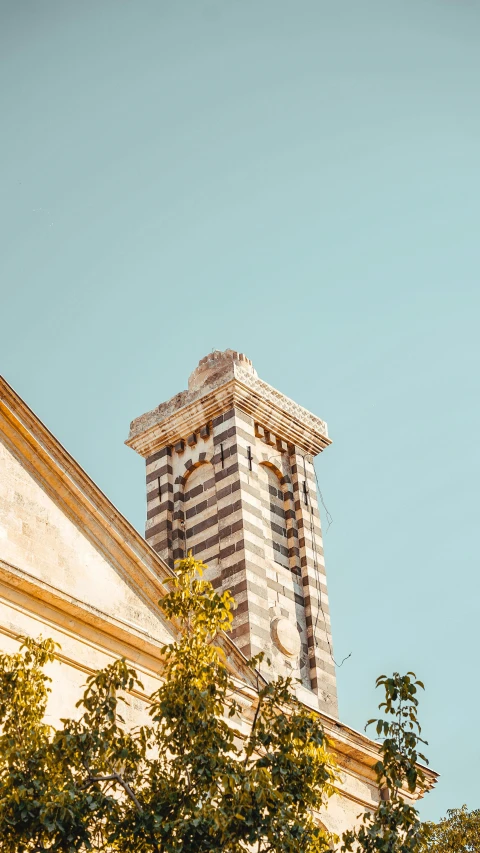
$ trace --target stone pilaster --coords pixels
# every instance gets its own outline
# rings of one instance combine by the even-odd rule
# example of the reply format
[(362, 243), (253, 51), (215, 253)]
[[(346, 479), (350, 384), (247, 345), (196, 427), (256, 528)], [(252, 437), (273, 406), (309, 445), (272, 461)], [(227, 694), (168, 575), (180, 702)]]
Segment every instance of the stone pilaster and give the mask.
[(174, 494), (172, 456), (172, 449), (169, 445), (150, 455), (146, 459), (147, 516), (146, 527), (146, 538), (149, 543), (165, 561), (171, 564), (173, 553), (173, 542), (172, 537), (174, 505)]
[(299, 535), (298, 541), (301, 569), (308, 642), (309, 665), (312, 689), (318, 694), (321, 709), (334, 716), (338, 714), (335, 670), (332, 639), (322, 535), (318, 503), (315, 473), (312, 457), (292, 448), (291, 463), (296, 518)]

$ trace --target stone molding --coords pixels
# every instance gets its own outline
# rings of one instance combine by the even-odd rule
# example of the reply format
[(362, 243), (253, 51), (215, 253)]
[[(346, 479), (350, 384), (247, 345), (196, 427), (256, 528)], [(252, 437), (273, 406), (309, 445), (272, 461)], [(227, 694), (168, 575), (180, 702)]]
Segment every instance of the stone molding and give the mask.
[[(0, 431), (8, 447), (60, 507), (127, 582), (133, 586), (145, 602), (155, 606), (160, 622), (168, 623), (157, 604), (167, 591), (163, 581), (173, 576), (173, 571), (117, 509), (4, 379), (0, 375)], [(246, 666), (245, 657), (226, 633), (219, 641), (233, 670), (253, 684), (256, 678)], [(178, 628), (174, 620), (170, 620), (171, 630)], [(27, 582), (28, 575), (22, 571), (23, 582)], [(9, 572), (12, 581), (15, 573), (11, 566)], [(37, 583), (36, 594), (42, 599)], [(84, 607), (85, 620), (88, 609)], [(132, 641), (136, 636), (132, 630)], [(103, 619), (109, 618), (105, 613)]]
[(182, 392), (151, 411), (132, 421), (129, 437), (125, 443), (144, 457), (151, 455), (157, 448), (176, 443), (201, 427), (220, 412), (236, 407), (267, 425), (279, 438), (293, 442), (305, 452), (316, 455), (331, 443), (325, 422), (234, 362), (213, 385), (206, 385), (194, 392)]
[(257, 392), (266, 400), (270, 401), (289, 414), (303, 425), (309, 427), (316, 433), (328, 439), (327, 423), (321, 419), (256, 376), (247, 371), (242, 367), (235, 363), (234, 370), (236, 378), (252, 390)]

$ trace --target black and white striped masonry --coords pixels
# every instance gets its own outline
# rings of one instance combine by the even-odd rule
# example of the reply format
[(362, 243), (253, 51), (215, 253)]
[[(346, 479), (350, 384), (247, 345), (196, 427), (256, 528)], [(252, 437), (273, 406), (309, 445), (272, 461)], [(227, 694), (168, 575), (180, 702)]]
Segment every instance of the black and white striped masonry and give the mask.
[(336, 684), (321, 528), (312, 458), (331, 443), (324, 422), (258, 378), (249, 358), (232, 350), (208, 354), (190, 376), (188, 389), (132, 422), (127, 444), (146, 459), (147, 507), (146, 539), (169, 565), (191, 551), (209, 565), (208, 576), (217, 588), (230, 589), (237, 602), (232, 639), (247, 656), (264, 649), (275, 673), (291, 674), (302, 681), (298, 692), (325, 713), (337, 718)]

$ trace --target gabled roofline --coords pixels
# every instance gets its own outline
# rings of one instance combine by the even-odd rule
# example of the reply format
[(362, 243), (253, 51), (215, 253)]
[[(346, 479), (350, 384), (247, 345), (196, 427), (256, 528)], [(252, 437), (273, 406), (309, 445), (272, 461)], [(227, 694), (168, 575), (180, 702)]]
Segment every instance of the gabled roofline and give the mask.
[[(164, 582), (173, 577), (174, 573), (112, 503), (76, 461), (2, 376), (0, 376), (0, 430), (13, 453), (20, 457), (31, 473), (60, 505), (67, 516), (85, 533), (95, 546), (117, 570), (121, 576), (139, 592), (146, 602), (158, 608), (159, 619), (179, 630), (179, 624), (165, 619), (157, 603), (167, 592)], [(247, 665), (246, 658), (226, 634), (219, 640), (224, 649), (230, 668), (253, 686), (257, 680)]]

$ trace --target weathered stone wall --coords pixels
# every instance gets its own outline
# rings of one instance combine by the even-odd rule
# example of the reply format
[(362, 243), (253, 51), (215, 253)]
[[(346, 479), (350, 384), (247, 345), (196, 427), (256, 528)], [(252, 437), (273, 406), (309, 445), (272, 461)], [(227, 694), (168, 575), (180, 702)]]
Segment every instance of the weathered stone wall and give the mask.
[[(12, 653), (19, 649), (19, 636), (28, 635), (36, 638), (40, 636), (53, 638), (60, 646), (57, 660), (52, 664), (47, 666), (45, 671), (52, 679), (51, 691), (47, 709), (46, 721), (52, 725), (60, 725), (60, 719), (68, 717), (78, 718), (80, 712), (75, 706), (77, 701), (81, 698), (87, 678), (96, 670), (106, 666), (118, 658), (120, 650), (107, 649), (98, 644), (100, 637), (92, 638), (83, 637), (75, 631), (76, 627), (73, 619), (69, 629), (46, 619), (47, 614), (35, 614), (29, 609), (32, 603), (25, 599), (15, 607), (6, 598), (0, 585), (0, 646), (2, 651)], [(129, 725), (138, 725), (145, 715), (145, 697), (135, 693), (129, 699), (129, 705), (124, 708), (122, 714)], [(137, 661), (135, 663), (146, 690), (153, 691), (155, 684), (158, 683), (149, 669)]]
[[(87, 676), (121, 656), (128, 657), (139, 670), (147, 692), (153, 691), (159, 666), (159, 647), (173, 639), (159, 610), (145, 600), (120, 572), (113, 559), (109, 559), (71, 519), (0, 436), (0, 648), (4, 651), (17, 650), (22, 635), (52, 637), (61, 647), (58, 659), (49, 669), (53, 682), (47, 715), (48, 723), (55, 724), (63, 717), (77, 714), (75, 704), (81, 695)], [(140, 695), (134, 695), (126, 712), (128, 721), (138, 724), (145, 703)], [(119, 631), (125, 639), (134, 632), (150, 645), (155, 654), (154, 658), (142, 649), (118, 639)], [(100, 628), (91, 627), (98, 614), (98, 623), (107, 616), (118, 636), (106, 635)], [(86, 604), (91, 622), (87, 624), (74, 613)], [(59, 611), (59, 594), (69, 611)], [(37, 588), (43, 598), (35, 597)]]
[(128, 626), (137, 627), (159, 640), (169, 641), (159, 616), (120, 572), (74, 523), (21, 463), (0, 438), (0, 559), (19, 569), (28, 576), (64, 592), (81, 602), (85, 602)]

